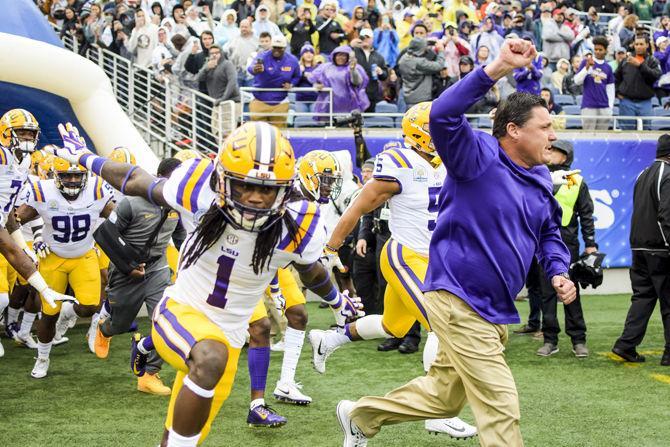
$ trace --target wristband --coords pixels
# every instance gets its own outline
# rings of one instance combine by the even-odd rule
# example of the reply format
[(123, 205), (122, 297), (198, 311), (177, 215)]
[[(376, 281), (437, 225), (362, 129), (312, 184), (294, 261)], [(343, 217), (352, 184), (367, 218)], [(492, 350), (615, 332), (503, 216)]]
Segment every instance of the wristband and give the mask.
[(79, 158), (79, 164), (83, 166), (88, 170), (94, 173), (99, 176), (101, 176), (102, 169), (103, 165), (107, 162), (106, 158), (95, 155), (91, 153), (86, 153)]
[(11, 233), (11, 237), (19, 248), (23, 250), (28, 250), (29, 248), (24, 238), (21, 230), (19, 229), (18, 229)]
[(27, 280), (27, 282), (40, 293), (43, 293), (48, 287), (47, 283), (38, 271), (35, 271)]
[(138, 166), (132, 166), (129, 170), (124, 179), (121, 186), (120, 192), (123, 194), (125, 194), (125, 187), (130, 177), (135, 170), (138, 169)]
[(338, 249), (334, 248), (328, 244), (325, 245), (325, 250), (334, 253), (338, 253)]

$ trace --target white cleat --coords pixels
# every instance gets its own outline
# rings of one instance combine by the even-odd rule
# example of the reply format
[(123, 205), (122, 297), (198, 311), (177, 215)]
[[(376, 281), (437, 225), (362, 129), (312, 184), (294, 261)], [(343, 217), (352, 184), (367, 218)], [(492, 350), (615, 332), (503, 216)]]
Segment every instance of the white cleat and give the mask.
[(312, 402), (312, 398), (301, 392), (302, 384), (298, 383), (284, 383), (278, 381), (273, 394), (276, 399), (283, 402), (298, 405), (308, 405)]
[(67, 330), (73, 327), (76, 323), (76, 316), (69, 318), (65, 318), (61, 312), (56, 324), (54, 339), (62, 339)]
[(95, 355), (95, 339), (97, 331), (97, 326), (100, 319), (100, 313), (95, 313), (91, 319), (91, 323), (87, 332), (86, 336), (89, 350)]
[(308, 337), (310, 343), (312, 347), (312, 351), (313, 355), (312, 362), (314, 369), (319, 373), (323, 374), (326, 370), (326, 360), (339, 346), (332, 347), (327, 342), (328, 333), (335, 332), (331, 330), (325, 331), (316, 329), (309, 332)]
[(271, 345), (271, 351), (276, 352), (283, 352), (285, 349), (285, 345), (284, 340), (283, 340)]
[(31, 373), (31, 377), (38, 379), (46, 377), (48, 371), (50, 360), (49, 358), (43, 359), (37, 357), (35, 365)]
[(368, 439), (350, 419), (349, 415), (355, 404), (355, 402), (348, 400), (342, 400), (337, 404), (336, 411), (336, 415), (337, 417), (344, 435), (343, 447), (366, 447)]
[(425, 429), (431, 434), (446, 434), (455, 439), (468, 439), (477, 435), (477, 431), (476, 427), (466, 423), (457, 417), (452, 418), (440, 419), (425, 420)]
[(21, 334), (20, 333), (16, 333), (13, 338), (18, 345), (31, 349), (37, 349), (37, 343), (31, 334), (29, 334), (25, 337), (21, 336)]
[(57, 338), (56, 339), (55, 335), (52, 341), (52, 346), (55, 346), (67, 343), (68, 341), (69, 343), (69, 338), (64, 336)]

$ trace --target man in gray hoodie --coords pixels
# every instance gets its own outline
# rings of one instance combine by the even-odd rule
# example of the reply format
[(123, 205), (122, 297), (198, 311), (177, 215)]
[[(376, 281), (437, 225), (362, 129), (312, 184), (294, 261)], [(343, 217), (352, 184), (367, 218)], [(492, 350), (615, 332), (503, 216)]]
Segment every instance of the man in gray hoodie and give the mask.
[[(208, 95), (215, 99), (214, 108), (212, 112), (212, 132), (217, 141), (222, 139), (236, 127), (240, 97), (240, 93), (237, 78), (237, 73), (234, 65), (223, 56), (219, 46), (214, 45), (209, 48), (209, 55), (205, 63), (197, 76), (197, 82), (205, 83)], [(234, 101), (235, 105), (231, 107), (230, 103), (223, 103), (227, 101)]]
[[(398, 65), (403, 84), (402, 89), (407, 108), (408, 109), (421, 102), (433, 100), (432, 89), (432, 76), (439, 73), (441, 69), (445, 67), (444, 44), (440, 41), (436, 42), (434, 47), (428, 48), (426, 40), (422, 38), (414, 38), (411, 40), (406, 52), (399, 60)], [(425, 56), (428, 51), (434, 51), (438, 54), (436, 60), (432, 61)]]
[(560, 59), (570, 59), (570, 45), (575, 36), (572, 30), (565, 24), (564, 14), (561, 10), (557, 9), (553, 12), (552, 17), (541, 17), (542, 29), (542, 46), (544, 55), (546, 56), (553, 69)]

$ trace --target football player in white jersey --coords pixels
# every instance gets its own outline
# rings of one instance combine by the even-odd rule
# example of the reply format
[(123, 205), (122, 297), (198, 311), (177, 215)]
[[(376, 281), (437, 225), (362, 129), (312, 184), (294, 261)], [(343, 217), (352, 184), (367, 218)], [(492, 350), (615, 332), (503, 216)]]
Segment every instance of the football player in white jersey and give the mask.
[[(30, 154), (35, 151), (40, 132), (38, 122), (31, 113), (23, 109), (11, 109), (0, 118), (0, 255), (0, 313), (2, 313), (9, 302), (8, 268), (10, 264), (31, 285), (42, 294), (50, 307), (55, 306), (57, 301), (73, 298), (57, 293), (49, 288), (35, 266), (37, 259), (26, 243), (13, 215), (17, 197), (27, 179), (31, 161)], [(0, 358), (5, 354), (0, 343)]]
[(31, 375), (34, 379), (46, 377), (49, 366), (49, 356), (55, 334), (61, 336), (75, 318), (92, 316), (97, 310), (100, 300), (100, 277), (97, 253), (94, 249), (93, 226), (100, 217), (107, 217), (114, 210), (113, 191), (100, 177), (89, 179), (88, 171), (61, 158), (55, 158), (53, 162), (54, 179), (31, 181), (26, 201), (16, 212), (21, 222), (28, 222), (40, 216), (44, 222), (43, 237), (50, 250), (48, 255), (39, 261), (39, 269), (47, 282), (53, 289), (62, 293), (70, 284), (78, 303), (67, 302), (52, 308), (43, 305), (42, 316), (38, 324), (38, 356)]
[(92, 170), (126, 195), (137, 195), (164, 206), (170, 206), (179, 212), (189, 235), (180, 252), (179, 273), (175, 284), (167, 289), (163, 300), (153, 315), (152, 340), (161, 357), (178, 370), (171, 397), (162, 446), (194, 446), (201, 442), (210, 430), (212, 422), (231, 390), (241, 347), (245, 341), (249, 319), (260, 298), (278, 270), (291, 264), (296, 268), (304, 285), (339, 309), (342, 320), (357, 313), (356, 305), (333, 287), (328, 273), (319, 261), (325, 236), (317, 205), (301, 201), (287, 204), (288, 194), (293, 184), (295, 161), (291, 146), (278, 129), (266, 123), (248, 122), (232, 132), (220, 149), (215, 163), (195, 159), (184, 162), (168, 180), (158, 179), (137, 167), (110, 161), (86, 151), (76, 130), (69, 125), (59, 126), (65, 146), (56, 153)]
[[(11, 289), (11, 282), (16, 280), (10, 296), (10, 303), (8, 309), (8, 317), (6, 331), (8, 336), (14, 339), (17, 344), (32, 349), (37, 349), (37, 343), (31, 334), (32, 325), (40, 309), (39, 297), (33, 288), (9, 266), (13, 273), (9, 275)], [(33, 250), (41, 257), (45, 246), (40, 242), (43, 224), (43, 219), (39, 218), (21, 226), (22, 234), (29, 248)], [(44, 166), (49, 163), (49, 158), (53, 161), (53, 155), (46, 154), (42, 149), (31, 153), (31, 167), (28, 179), (32, 181), (39, 180), (40, 165)], [(24, 184), (15, 204), (16, 208), (22, 204), (27, 194), (28, 184)], [(17, 321), (22, 307), (23, 313), (20, 326)], [(38, 251), (33, 243), (36, 238)]]
[[(313, 366), (319, 372), (324, 374), (326, 358), (335, 350), (348, 342), (392, 337), (403, 338), (417, 319), (428, 332), (431, 328), (423, 304), (422, 284), (427, 270), (429, 245), (438, 212), (438, 196), (447, 173), (436, 152), (428, 128), (428, 122), (431, 103), (425, 102), (413, 106), (403, 117), (402, 126), (406, 147), (388, 149), (377, 156), (372, 180), (367, 182), (359, 195), (343, 215), (325, 247), (328, 255), (335, 256), (344, 239), (352, 230), (363, 214), (368, 213), (388, 201), (390, 209), (389, 228), (392, 236), (384, 246), (380, 260), (380, 269), (387, 282), (384, 297), (384, 315), (369, 315), (347, 325), (344, 331), (333, 331), (311, 330), (309, 336), (313, 352)], [(443, 432), (457, 438), (468, 438), (476, 435), (476, 429), (457, 418), (426, 421), (426, 428), (432, 432)], [(428, 370), (437, 353), (437, 339), (430, 333), (424, 348), (424, 369)]]

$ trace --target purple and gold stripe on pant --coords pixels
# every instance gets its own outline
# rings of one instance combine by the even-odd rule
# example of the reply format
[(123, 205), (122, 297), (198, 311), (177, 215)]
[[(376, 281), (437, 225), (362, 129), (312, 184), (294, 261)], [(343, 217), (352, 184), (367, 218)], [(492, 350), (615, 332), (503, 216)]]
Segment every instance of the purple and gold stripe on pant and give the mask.
[(163, 299), (154, 315), (154, 327), (158, 333), (169, 347), (182, 358), (185, 364), (189, 357), (191, 348), (196, 344), (196, 340), (179, 322), (176, 316), (167, 308), (167, 303), (171, 300), (168, 298)]
[(403, 246), (391, 238), (386, 248), (390, 266), (405, 290), (411, 298), (425, 319), (429, 323), (426, 311), (421, 301), (423, 281), (420, 280), (404, 260), (403, 255)]
[(197, 211), (197, 199), (200, 191), (209, 179), (214, 169), (213, 162), (206, 160), (194, 160), (179, 184), (177, 194), (177, 203), (188, 211), (193, 212)]

